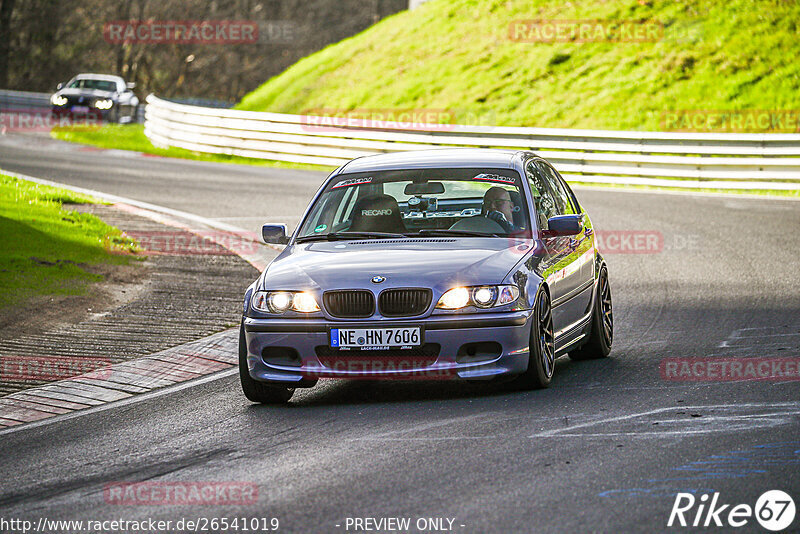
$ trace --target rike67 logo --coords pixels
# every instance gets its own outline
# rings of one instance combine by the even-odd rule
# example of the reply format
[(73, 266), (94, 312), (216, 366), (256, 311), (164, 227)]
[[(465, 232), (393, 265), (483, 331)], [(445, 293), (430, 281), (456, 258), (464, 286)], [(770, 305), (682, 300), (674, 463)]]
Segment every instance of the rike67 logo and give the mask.
[(741, 527), (746, 525), (754, 518), (764, 528), (771, 531), (781, 531), (787, 528), (793, 523), (796, 512), (795, 504), (791, 496), (780, 490), (770, 490), (760, 496), (753, 507), (748, 504), (738, 504), (734, 505), (720, 503), (720, 493), (702, 494), (698, 500), (692, 493), (677, 493), (667, 524), (668, 527), (677, 526), (688, 527)]

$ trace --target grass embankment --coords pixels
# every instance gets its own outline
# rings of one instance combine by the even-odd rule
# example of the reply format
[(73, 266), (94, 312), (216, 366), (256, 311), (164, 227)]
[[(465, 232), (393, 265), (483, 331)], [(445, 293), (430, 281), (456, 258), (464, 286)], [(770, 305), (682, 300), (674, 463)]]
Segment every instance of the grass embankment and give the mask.
[(329, 167), (224, 155), (203, 153), (172, 147), (165, 149), (155, 147), (144, 134), (143, 125), (137, 124), (127, 125), (107, 124), (100, 127), (55, 127), (51, 132), (51, 136), (57, 139), (107, 149), (129, 150), (159, 156), (222, 163), (257, 165), (284, 168), (330, 171), (334, 167)]
[(69, 204), (98, 203), (97, 199), (77, 194), (64, 189), (41, 185), (0, 174), (0, 297), (0, 309), (24, 303), (30, 298), (41, 295), (73, 295), (84, 294), (92, 282), (102, 281), (103, 277), (93, 272), (93, 267), (102, 264), (127, 264), (132, 257), (119, 253), (137, 251), (136, 242), (122, 236), (121, 231), (106, 224), (95, 216), (65, 209)]
[[(740, 0), (608, 0), (600, 3), (595, 0), (432, 0), (416, 10), (389, 17), (356, 36), (330, 46), (302, 60), (246, 96), (237, 109), (301, 114), (313, 110), (452, 110), (454, 115), (487, 125), (557, 127), (624, 130), (663, 130), (666, 113), (678, 110), (800, 110), (800, 42), (798, 38), (799, 2)], [(511, 38), (536, 39), (535, 32), (515, 32), (515, 22), (534, 19), (542, 21), (602, 20), (605, 28), (616, 21), (636, 21), (646, 30), (655, 22), (657, 31), (644, 42), (518, 42)]]

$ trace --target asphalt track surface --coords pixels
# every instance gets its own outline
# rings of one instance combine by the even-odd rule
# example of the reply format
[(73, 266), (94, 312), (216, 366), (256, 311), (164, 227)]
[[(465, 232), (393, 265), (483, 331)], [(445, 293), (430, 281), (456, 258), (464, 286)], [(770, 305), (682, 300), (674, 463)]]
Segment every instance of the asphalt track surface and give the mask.
[[(550, 389), (518, 393), (503, 385), (479, 386), (449, 382), (410, 382), (322, 381), (315, 389), (299, 390), (287, 407), (254, 406), (241, 395), (237, 377), (230, 375), (71, 418), (0, 435), (0, 517), (5, 518), (82, 520), (277, 517), (282, 532), (347, 532), (347, 518), (409, 517), (414, 533), (417, 518), (452, 518), (454, 532), (646, 532), (691, 530), (666, 527), (676, 492), (719, 493), (719, 503), (753, 505), (764, 491), (780, 488), (800, 503), (800, 382), (791, 380), (694, 382), (665, 380), (658, 369), (663, 358), (700, 357), (767, 358), (800, 356), (800, 202), (583, 190), (577, 192), (598, 229), (662, 233), (663, 250), (636, 254), (607, 254), (615, 308), (615, 341), (610, 359), (578, 363), (561, 358)], [(85, 151), (46, 140), (0, 136), (0, 168), (155, 203), (254, 229), (261, 221), (295, 221), (325, 174), (221, 165)], [(143, 481), (246, 481), (259, 486), (256, 505), (118, 505), (105, 502), (103, 489), (108, 483)], [(737, 532), (764, 531), (753, 518)], [(788, 531), (800, 529), (797, 517)], [(686, 517), (693, 521), (697, 506)]]

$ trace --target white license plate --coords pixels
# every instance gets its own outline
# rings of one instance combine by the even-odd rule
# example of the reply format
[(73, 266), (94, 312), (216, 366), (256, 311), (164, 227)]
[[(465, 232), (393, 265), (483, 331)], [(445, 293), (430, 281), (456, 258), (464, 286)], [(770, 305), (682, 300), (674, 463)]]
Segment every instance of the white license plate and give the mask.
[(422, 342), (422, 328), (418, 327), (383, 327), (361, 328), (330, 328), (330, 344), (331, 348), (348, 349), (375, 350), (397, 348), (411, 348), (420, 346)]
[(72, 108), (72, 112), (79, 113), (88, 113), (89, 111), (89, 107), (87, 106), (73, 106)]

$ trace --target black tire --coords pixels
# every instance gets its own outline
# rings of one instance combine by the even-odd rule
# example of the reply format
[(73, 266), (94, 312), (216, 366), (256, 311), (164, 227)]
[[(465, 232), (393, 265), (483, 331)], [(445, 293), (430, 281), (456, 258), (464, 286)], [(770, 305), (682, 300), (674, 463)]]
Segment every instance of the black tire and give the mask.
[(119, 123), (120, 121), (120, 113), (119, 109), (115, 104), (109, 112), (106, 119), (108, 123)]
[(613, 341), (613, 309), (607, 271), (603, 266), (598, 277), (598, 290), (596, 296), (588, 341), (578, 349), (569, 352), (570, 358), (574, 360), (584, 360), (605, 358), (609, 355)]
[(269, 384), (255, 380), (250, 376), (247, 364), (247, 348), (243, 324), (240, 328), (239, 345), (239, 372), (242, 389), (245, 396), (249, 401), (265, 404), (285, 404), (292, 396), (296, 389)]
[(549, 386), (554, 372), (555, 360), (554, 335), (552, 321), (552, 314), (549, 295), (542, 289), (537, 296), (534, 306), (534, 314), (529, 345), (530, 352), (528, 369), (516, 379), (516, 385), (521, 389), (527, 390), (545, 388)]

